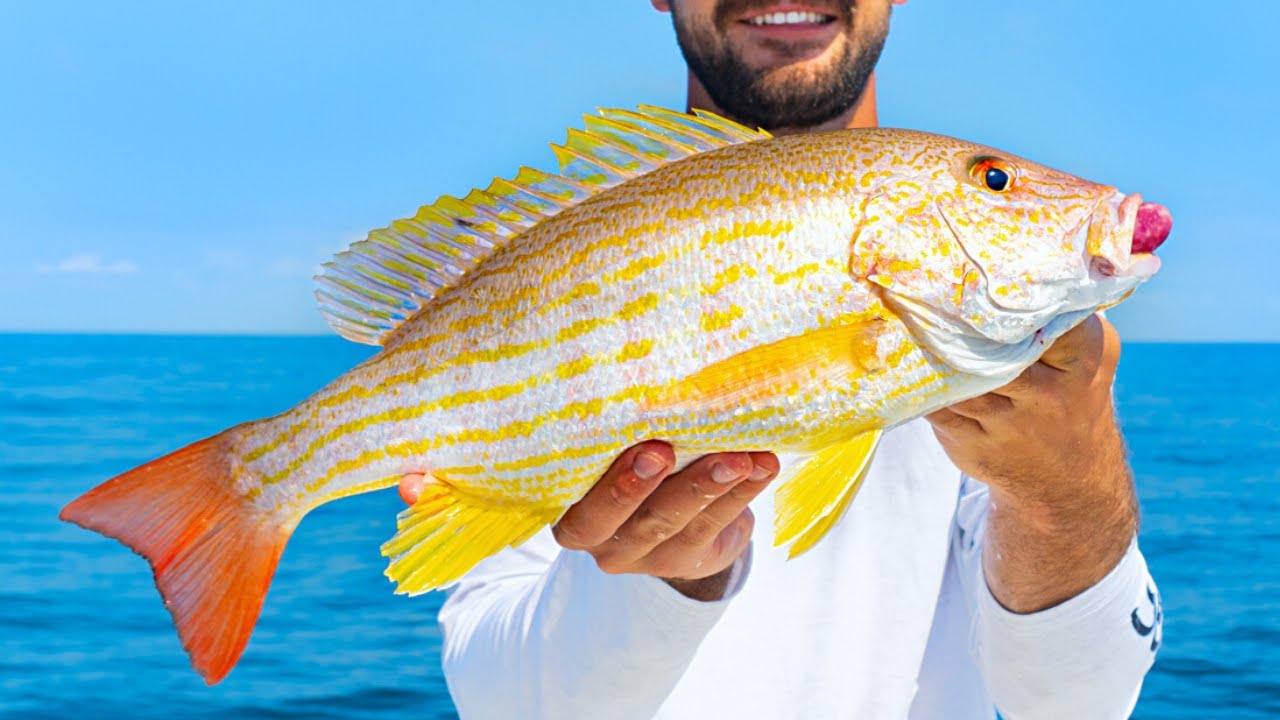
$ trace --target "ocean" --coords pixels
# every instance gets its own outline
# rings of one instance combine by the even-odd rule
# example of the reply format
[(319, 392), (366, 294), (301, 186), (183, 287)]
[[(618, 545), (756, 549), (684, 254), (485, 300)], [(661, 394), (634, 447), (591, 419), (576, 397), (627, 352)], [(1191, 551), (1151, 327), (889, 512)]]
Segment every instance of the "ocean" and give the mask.
[[(189, 667), (143, 561), (118, 544), (55, 519), (62, 505), (104, 479), (224, 427), (283, 411), (372, 352), (335, 338), (0, 335), (0, 716), (28, 718), (331, 718), (456, 718), (440, 668), (441, 635), (434, 619), (441, 596), (394, 597), (377, 547), (391, 535), (401, 503), (393, 490), (352, 498), (320, 508), (307, 517), (287, 548), (248, 651), (226, 682), (210, 689)], [(1164, 641), (1134, 718), (1244, 718), (1280, 717), (1280, 382), (1280, 345), (1126, 345), (1116, 388), (1120, 415), (1129, 441), (1143, 508), (1141, 543), (1163, 596)]]

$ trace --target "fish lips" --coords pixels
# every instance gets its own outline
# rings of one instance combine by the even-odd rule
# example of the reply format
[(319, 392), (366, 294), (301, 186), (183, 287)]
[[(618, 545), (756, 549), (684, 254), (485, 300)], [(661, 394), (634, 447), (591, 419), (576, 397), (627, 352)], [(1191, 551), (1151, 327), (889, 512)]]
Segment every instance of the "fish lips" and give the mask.
[(1103, 278), (1135, 278), (1140, 282), (1149, 279), (1161, 268), (1160, 259), (1153, 254), (1145, 252), (1132, 252), (1139, 210), (1145, 202), (1139, 192), (1126, 195), (1116, 192), (1095, 208), (1084, 231), (1086, 238), (1084, 248), (1088, 254), (1091, 272)]

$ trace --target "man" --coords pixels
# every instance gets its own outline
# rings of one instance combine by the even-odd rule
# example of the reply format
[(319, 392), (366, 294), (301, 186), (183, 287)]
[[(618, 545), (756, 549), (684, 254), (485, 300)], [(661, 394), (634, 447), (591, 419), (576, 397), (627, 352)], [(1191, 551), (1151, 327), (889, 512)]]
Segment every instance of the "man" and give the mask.
[[(709, 455), (673, 474), (674, 454), (665, 442), (645, 442), (623, 453), (596, 486), (548, 532), (486, 561), (454, 588), (440, 615), (447, 638), (443, 665), (462, 717), (537, 718), (990, 718), (996, 707), (1007, 718), (1096, 718), (1128, 716), (1158, 644), (1160, 622), (1153, 586), (1135, 542), (1136, 500), (1109, 392), (1120, 348), (1114, 329), (1096, 316), (1063, 337), (1037, 363), (1007, 387), (889, 431), (852, 510), (821, 544), (793, 562), (773, 546), (767, 523), (757, 529), (749, 502), (768, 518), (779, 460), (768, 452)], [(773, 0), (651, 0), (658, 10), (670, 12), (689, 70), (688, 103), (782, 134), (876, 125), (873, 68), (887, 34), (892, 0), (821, 0), (785, 5)], [(411, 475), (400, 486), (407, 501), (415, 497), (424, 478)]]

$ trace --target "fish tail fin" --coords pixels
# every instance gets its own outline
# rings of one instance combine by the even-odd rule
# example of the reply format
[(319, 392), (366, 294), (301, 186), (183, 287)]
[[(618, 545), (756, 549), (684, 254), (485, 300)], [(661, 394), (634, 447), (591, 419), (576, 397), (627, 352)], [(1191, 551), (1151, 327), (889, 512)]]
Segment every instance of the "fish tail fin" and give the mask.
[(237, 491), (232, 477), (229, 447), (239, 429), (235, 428), (195, 443), (106, 481), (65, 506), (59, 518), (118, 540), (149, 561), (158, 588), (192, 664), (210, 686), (225, 678), (242, 654), (256, 622), (275, 569), (296, 521), (280, 520), (253, 507), (243, 493)]
[(481, 561), (507, 547), (518, 545), (560, 517), (566, 508), (551, 508), (515, 502), (505, 503), (469, 494), (449, 484), (434, 473), (433, 481), (426, 484), (414, 505), (398, 514), (398, 533), (381, 547), (382, 554), (391, 559), (385, 575), (397, 584), (396, 594), (416, 595), (445, 586), (455, 581)]

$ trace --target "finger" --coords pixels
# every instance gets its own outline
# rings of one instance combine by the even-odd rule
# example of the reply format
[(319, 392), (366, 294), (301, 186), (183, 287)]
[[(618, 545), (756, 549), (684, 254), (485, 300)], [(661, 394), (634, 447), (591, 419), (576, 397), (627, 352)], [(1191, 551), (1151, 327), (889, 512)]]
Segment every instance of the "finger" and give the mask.
[(681, 471), (668, 477), (617, 530), (613, 541), (596, 559), (603, 566), (624, 567), (648, 554), (657, 546), (682, 531), (691, 519), (716, 499), (726, 494), (750, 475), (754, 466), (748, 452), (712, 454), (699, 459)]
[(1117, 330), (1110, 322), (1103, 317), (1099, 316), (1103, 333), (1103, 344), (1102, 357), (1099, 370), (1107, 375), (1109, 381), (1114, 375), (1122, 354), (1122, 344)]
[(655, 552), (668, 548), (674, 548), (677, 552), (682, 548), (709, 546), (724, 529), (737, 519), (748, 506), (776, 477), (780, 466), (776, 457), (771, 453), (751, 453), (754, 467), (746, 480), (735, 485), (726, 493), (708, 504), (691, 518), (683, 530), (659, 547)]
[(1039, 362), (1061, 371), (1070, 371), (1082, 368), (1090, 373), (1097, 368), (1101, 358), (1104, 341), (1103, 320), (1095, 314), (1090, 316), (1055, 341), (1040, 358)]
[(403, 476), (399, 483), (399, 494), (403, 502), (407, 505), (411, 505), (415, 504), (423, 488), (428, 480), (428, 475), (420, 473), (416, 473)]
[(1063, 372), (1039, 361), (1028, 367), (1013, 380), (1005, 385), (993, 391), (993, 394), (997, 394), (1010, 399), (1016, 405), (1033, 398), (1044, 392), (1047, 387), (1053, 386), (1061, 382), (1063, 378)]
[(1025, 369), (1015, 380), (995, 391), (1011, 400), (1015, 410), (1038, 408), (1055, 412), (1059, 409), (1064, 399), (1074, 394), (1078, 389), (1080, 377), (1074, 372), (1067, 372), (1038, 362)]
[(722, 571), (733, 563), (746, 549), (751, 540), (755, 522), (753, 512), (748, 508), (744, 508), (706, 545), (691, 549), (686, 546), (679, 552), (665, 558), (662, 553), (674, 542), (669, 542), (658, 548), (641, 562), (649, 573), (659, 577), (694, 579), (706, 577)]
[(995, 391), (953, 404), (947, 408), (956, 414), (982, 422), (998, 419), (1013, 409), (1013, 403), (1010, 398)]
[(649, 441), (632, 447), (620, 455), (591, 490), (568, 510), (552, 530), (556, 540), (563, 548), (576, 550), (594, 547), (610, 539), (660, 483), (674, 465), (674, 453), (667, 443)]
[(951, 436), (960, 436), (968, 434), (978, 434), (986, 432), (981, 423), (976, 419), (959, 414), (947, 408), (944, 408), (924, 416), (926, 420), (933, 426), (935, 430)]
[(717, 572), (726, 568), (744, 552), (751, 541), (753, 533), (755, 520), (751, 509), (745, 508), (737, 519), (723, 530), (715, 539), (705, 560), (707, 564), (718, 567)]

